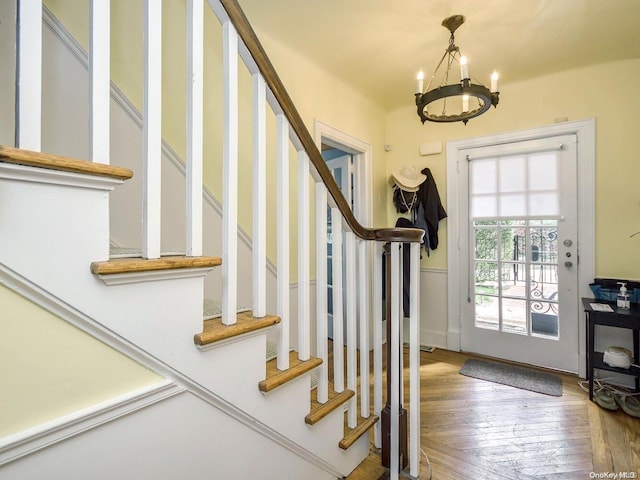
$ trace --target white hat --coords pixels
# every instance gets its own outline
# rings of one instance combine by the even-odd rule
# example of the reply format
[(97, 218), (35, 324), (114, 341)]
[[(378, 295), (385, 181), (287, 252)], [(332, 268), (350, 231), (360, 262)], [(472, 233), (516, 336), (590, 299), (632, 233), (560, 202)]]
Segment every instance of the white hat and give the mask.
[(418, 171), (417, 167), (413, 166), (403, 165), (400, 169), (392, 171), (392, 175), (391, 176), (394, 183), (400, 188), (405, 191), (412, 192), (416, 192), (421, 184), (426, 180), (426, 176)]

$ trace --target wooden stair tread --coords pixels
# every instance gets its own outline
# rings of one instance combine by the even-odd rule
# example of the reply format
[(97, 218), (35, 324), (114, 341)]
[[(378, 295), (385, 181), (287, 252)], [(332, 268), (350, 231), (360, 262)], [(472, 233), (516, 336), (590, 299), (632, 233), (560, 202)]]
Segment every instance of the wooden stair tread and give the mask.
[(305, 418), (305, 423), (309, 425), (314, 425), (333, 411), (338, 408), (355, 395), (354, 391), (346, 389), (341, 393), (336, 392), (331, 389), (328, 396), (328, 400), (325, 404), (317, 402), (317, 389), (313, 389), (311, 397), (311, 404), (310, 413)]
[(4, 146), (0, 145), (0, 162), (37, 167), (55, 170), (107, 177), (123, 180), (129, 179), (133, 176), (133, 172), (129, 168), (119, 167), (56, 155)]
[(201, 268), (213, 268), (222, 264), (220, 257), (206, 257), (168, 256), (157, 259), (131, 258), (124, 258), (112, 259), (108, 261), (94, 262), (91, 265), (91, 273), (99, 275), (105, 275), (129, 273), (176, 269)]
[(312, 370), (322, 364), (322, 360), (316, 357), (312, 357), (308, 360), (303, 361), (299, 360), (297, 352), (289, 352), (289, 369), (282, 371), (277, 369), (277, 359), (269, 360), (266, 365), (266, 377), (264, 381), (259, 382), (259, 390), (265, 393), (269, 392), (282, 385)]
[(346, 433), (342, 440), (339, 443), (339, 447), (344, 450), (346, 450), (350, 447), (363, 435), (368, 432), (370, 428), (374, 426), (377, 421), (378, 423), (379, 417), (375, 415), (371, 415), (370, 417), (366, 418), (360, 417), (358, 423), (356, 427), (352, 429), (346, 428)]
[(237, 323), (229, 326), (223, 324), (220, 318), (216, 318), (204, 320), (202, 332), (194, 335), (194, 342), (198, 345), (205, 345), (268, 327), (278, 324), (280, 320), (278, 316), (268, 315), (260, 318), (252, 316), (252, 312), (241, 312), (237, 314)]

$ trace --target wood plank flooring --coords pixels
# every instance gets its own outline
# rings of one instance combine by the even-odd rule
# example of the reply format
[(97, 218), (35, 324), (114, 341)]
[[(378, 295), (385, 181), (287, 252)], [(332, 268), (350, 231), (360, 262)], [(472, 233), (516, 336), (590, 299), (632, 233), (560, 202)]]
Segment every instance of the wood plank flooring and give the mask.
[[(421, 352), (421, 447), (428, 456), (432, 472), (423, 458), (420, 479), (449, 480), (471, 479), (480, 480), (507, 480), (550, 479), (585, 480), (593, 478), (592, 472), (618, 474), (629, 472), (627, 478), (640, 478), (640, 419), (632, 418), (620, 410), (613, 412), (605, 411), (589, 400), (587, 393), (579, 389), (577, 376), (563, 375), (563, 397), (553, 397), (467, 377), (457, 373), (465, 360), (472, 355), (437, 349), (432, 353)], [(367, 480), (388, 478), (388, 473), (379, 464), (378, 452), (372, 451), (372, 455), (349, 476), (349, 480)]]

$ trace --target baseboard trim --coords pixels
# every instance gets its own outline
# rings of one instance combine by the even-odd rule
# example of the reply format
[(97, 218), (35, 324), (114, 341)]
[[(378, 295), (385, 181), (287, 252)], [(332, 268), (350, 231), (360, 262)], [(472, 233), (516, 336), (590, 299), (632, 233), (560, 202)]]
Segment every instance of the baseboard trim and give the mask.
[(141, 388), (66, 415), (6, 437), (0, 439), (0, 466), (66, 439), (119, 418), (123, 416), (142, 409), (181, 393), (187, 389), (170, 380), (164, 380), (153, 385)]

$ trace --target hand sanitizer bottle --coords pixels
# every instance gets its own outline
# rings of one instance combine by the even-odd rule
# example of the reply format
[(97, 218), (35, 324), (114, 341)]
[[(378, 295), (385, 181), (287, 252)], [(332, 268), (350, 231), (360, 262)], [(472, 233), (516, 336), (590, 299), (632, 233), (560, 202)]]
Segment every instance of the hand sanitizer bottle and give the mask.
[(620, 290), (617, 296), (617, 307), (619, 308), (630, 309), (630, 299), (628, 293), (627, 294), (626, 282), (617, 282), (621, 285)]

